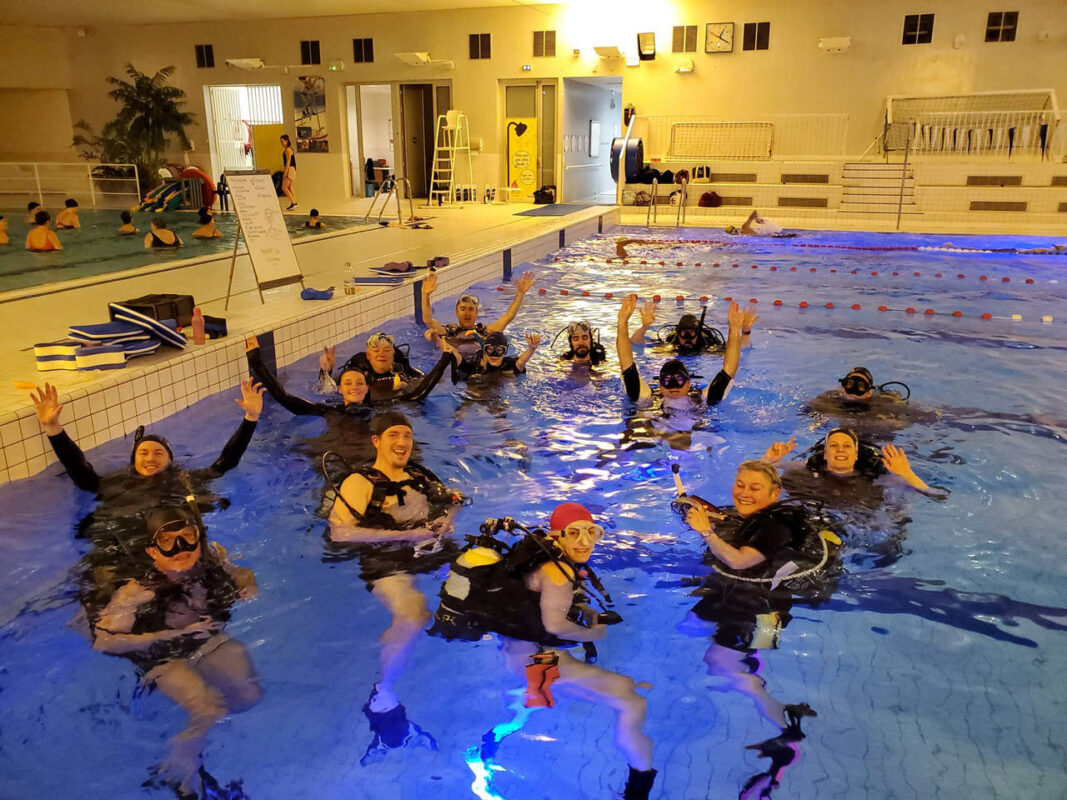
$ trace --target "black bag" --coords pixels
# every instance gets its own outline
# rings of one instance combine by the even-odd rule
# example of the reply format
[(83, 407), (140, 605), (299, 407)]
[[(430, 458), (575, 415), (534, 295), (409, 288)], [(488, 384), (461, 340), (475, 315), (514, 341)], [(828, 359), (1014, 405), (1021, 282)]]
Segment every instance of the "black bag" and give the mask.
[[(195, 301), (191, 295), (168, 294), (150, 294), (142, 297), (120, 301), (119, 304), (157, 320), (174, 319), (179, 326), (184, 327), (190, 325)], [(115, 319), (113, 310), (110, 318)]]
[(535, 204), (551, 204), (555, 202), (556, 187), (553, 185), (544, 185), (539, 189), (534, 191), (533, 195)]
[(712, 191), (702, 193), (697, 206), (702, 207), (718, 207), (722, 205), (722, 199), (717, 193)]

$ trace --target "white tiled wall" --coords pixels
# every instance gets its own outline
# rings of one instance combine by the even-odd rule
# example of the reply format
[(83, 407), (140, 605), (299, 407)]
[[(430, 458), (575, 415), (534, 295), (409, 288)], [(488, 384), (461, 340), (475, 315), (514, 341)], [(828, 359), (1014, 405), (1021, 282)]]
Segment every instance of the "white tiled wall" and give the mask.
[[(143, 368), (133, 367), (101, 375), (99, 382), (60, 395), (65, 430), (85, 451), (130, 433), (139, 425), (156, 422), (218, 392), (233, 390), (248, 371), (243, 336), (273, 330), (278, 366), (288, 365), (332, 343), (343, 341), (397, 318), (414, 314), (414, 290), (410, 282), (399, 286), (361, 292), (360, 296), (340, 298), (294, 317), (282, 319), (260, 329), (247, 331), (179, 353), (169, 360)], [(24, 478), (37, 473), (56, 460), (46, 436), (41, 431), (31, 404), (0, 417), (0, 483)], [(502, 275), (503, 254), (496, 252), (440, 270), (436, 299), (458, 294), (474, 283)], [(512, 265), (535, 260), (558, 249), (559, 231), (554, 232), (512, 246)], [(596, 233), (598, 224), (595, 218), (567, 228), (567, 242)], [(613, 209), (603, 215), (604, 229), (618, 223), (618, 213)]]

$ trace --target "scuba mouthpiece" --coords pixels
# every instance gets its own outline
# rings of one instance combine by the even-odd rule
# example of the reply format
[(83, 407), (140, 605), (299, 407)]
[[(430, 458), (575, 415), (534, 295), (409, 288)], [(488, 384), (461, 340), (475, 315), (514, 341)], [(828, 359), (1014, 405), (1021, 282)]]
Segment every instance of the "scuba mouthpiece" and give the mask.
[(712, 520), (721, 520), (725, 518), (725, 514), (718, 508), (709, 502), (695, 495), (691, 496), (686, 493), (680, 477), (680, 466), (675, 462), (671, 467), (677, 494), (676, 499), (671, 502), (671, 509), (685, 520), (689, 507), (698, 507), (704, 510)]

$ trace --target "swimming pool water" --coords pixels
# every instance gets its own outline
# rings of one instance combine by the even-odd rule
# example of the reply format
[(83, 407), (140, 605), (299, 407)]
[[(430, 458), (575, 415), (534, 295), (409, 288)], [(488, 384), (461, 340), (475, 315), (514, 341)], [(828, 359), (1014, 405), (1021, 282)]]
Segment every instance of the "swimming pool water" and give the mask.
[[(695, 601), (680, 579), (702, 574), (700, 540), (671, 513), (671, 464), (678, 462), (688, 489), (725, 503), (737, 463), (790, 436), (810, 445), (829, 425), (800, 411), (805, 400), (831, 387), (850, 367), (865, 363), (879, 381), (902, 380), (938, 419), (897, 433), (918, 474), (952, 491), (943, 503), (906, 495), (907, 535), (901, 556), (878, 567), (864, 553), (878, 543), (879, 531), (847, 544), (846, 573), (831, 601), (813, 610), (797, 604), (777, 650), (760, 652), (767, 689), (784, 702), (808, 702), (820, 715), (805, 722), (801, 758), (785, 771), (776, 798), (1061, 798), (1065, 795), (1067, 578), (1062, 481), (1067, 423), (1062, 404), (1066, 299), (1057, 257), (818, 249), (797, 243), (870, 245), (868, 236), (822, 234), (796, 242), (638, 247), (628, 265), (615, 262), (611, 237), (578, 242), (541, 266), (541, 278), (509, 330), (515, 343), (529, 330), (549, 339), (568, 321), (585, 317), (599, 327), (610, 361), (588, 382), (561, 370), (546, 343), (523, 378), (494, 387), (439, 387), (412, 417), (423, 461), (474, 499), (457, 517), (457, 531), (470, 533), (489, 515), (539, 521), (561, 500), (585, 502), (609, 528), (592, 561), (626, 618), (601, 644), (600, 665), (649, 682), (647, 732), (655, 742), (656, 798), (731, 798), (768, 763), (746, 747), (777, 734), (747, 696), (707, 673), (707, 634), (680, 625)], [(248, 645), (266, 693), (260, 705), (216, 727), (204, 755), (207, 768), (223, 782), (240, 777), (250, 798), (604, 798), (624, 784), (625, 763), (614, 747), (611, 711), (566, 698), (557, 707), (519, 715), (522, 682), (505, 672), (495, 644), (420, 640), (397, 690), (410, 718), (437, 738), (437, 751), (404, 747), (367, 768), (358, 765), (371, 736), (360, 710), (377, 678), (377, 640), (388, 618), (358, 578), (358, 564), (322, 562), (324, 523), (313, 515), (324, 481), (300, 447), (325, 429), (320, 418), (294, 418), (270, 401), (243, 463), (214, 485), (233, 505), (208, 517), (211, 535), (257, 573), (259, 597), (238, 607), (226, 631)], [(92, 503), (53, 468), (44, 475), (0, 488), (0, 550), (9, 569), (0, 579), (3, 627), (0, 642), (0, 797), (131, 797), (185, 716), (159, 693), (133, 700), (134, 671), (125, 661), (96, 654), (68, 625), (75, 612), (65, 575), (81, 553), (71, 528)], [(725, 329), (725, 296), (758, 299), (761, 316), (732, 392), (683, 451), (654, 438), (631, 445), (613, 348), (618, 298), (631, 289), (646, 297), (710, 297), (708, 323)], [(207, 464), (237, 421), (230, 393), (203, 401), (154, 427), (171, 439), (183, 464)], [(414, 363), (427, 366), (436, 357), (410, 319), (386, 327), (411, 344)], [(317, 370), (311, 357), (282, 370), (289, 389), (308, 396)], [(488, 321), (502, 313), (511, 294), (490, 281), (476, 287)], [(113, 442), (89, 454), (101, 471), (121, 468), (129, 442)], [(660, 302), (660, 323), (700, 309), (698, 299)], [(490, 764), (481, 754), (482, 737), (495, 728), (502, 741)], [(667, 355), (650, 347), (636, 357), (648, 376)], [(707, 380), (722, 360), (710, 354), (690, 363)], [(945, 237), (890, 237), (881, 242), (939, 245)], [(920, 313), (925, 306), (966, 311), (963, 318)], [(434, 607), (439, 580), (419, 578)], [(452, 301), (434, 304), (438, 318), (450, 317)]]
[[(199, 226), (196, 212), (169, 212), (165, 215), (171, 228), (183, 238), (184, 246), (175, 250), (146, 250), (143, 245), (153, 215), (147, 212), (133, 212), (133, 223), (141, 232), (131, 236), (117, 236), (116, 231), (121, 224), (118, 209), (80, 209), (81, 229), (56, 231), (64, 250), (44, 253), (32, 253), (24, 249), (25, 236), (31, 226), (24, 223), (25, 210), (0, 211), (9, 221), (10, 245), (0, 247), (0, 292), (114, 272), (163, 262), (180, 260), (232, 251), (236, 226), (236, 215), (220, 212), (216, 217), (216, 225), (224, 236), (214, 239), (195, 239), (191, 233)], [(302, 228), (307, 216), (287, 215), (286, 220), (292, 238), (299, 239), (321, 233)], [(324, 232), (342, 230), (360, 225), (356, 217), (323, 217)]]

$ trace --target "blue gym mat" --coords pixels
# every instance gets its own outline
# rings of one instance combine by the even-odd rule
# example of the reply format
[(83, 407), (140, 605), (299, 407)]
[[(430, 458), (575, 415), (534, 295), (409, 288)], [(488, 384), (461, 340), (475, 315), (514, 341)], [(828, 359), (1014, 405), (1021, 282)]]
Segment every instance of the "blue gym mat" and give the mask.
[(516, 213), (515, 216), (563, 216), (587, 208), (593, 207), (593, 204), (568, 204), (554, 203), (541, 206), (536, 208)]

